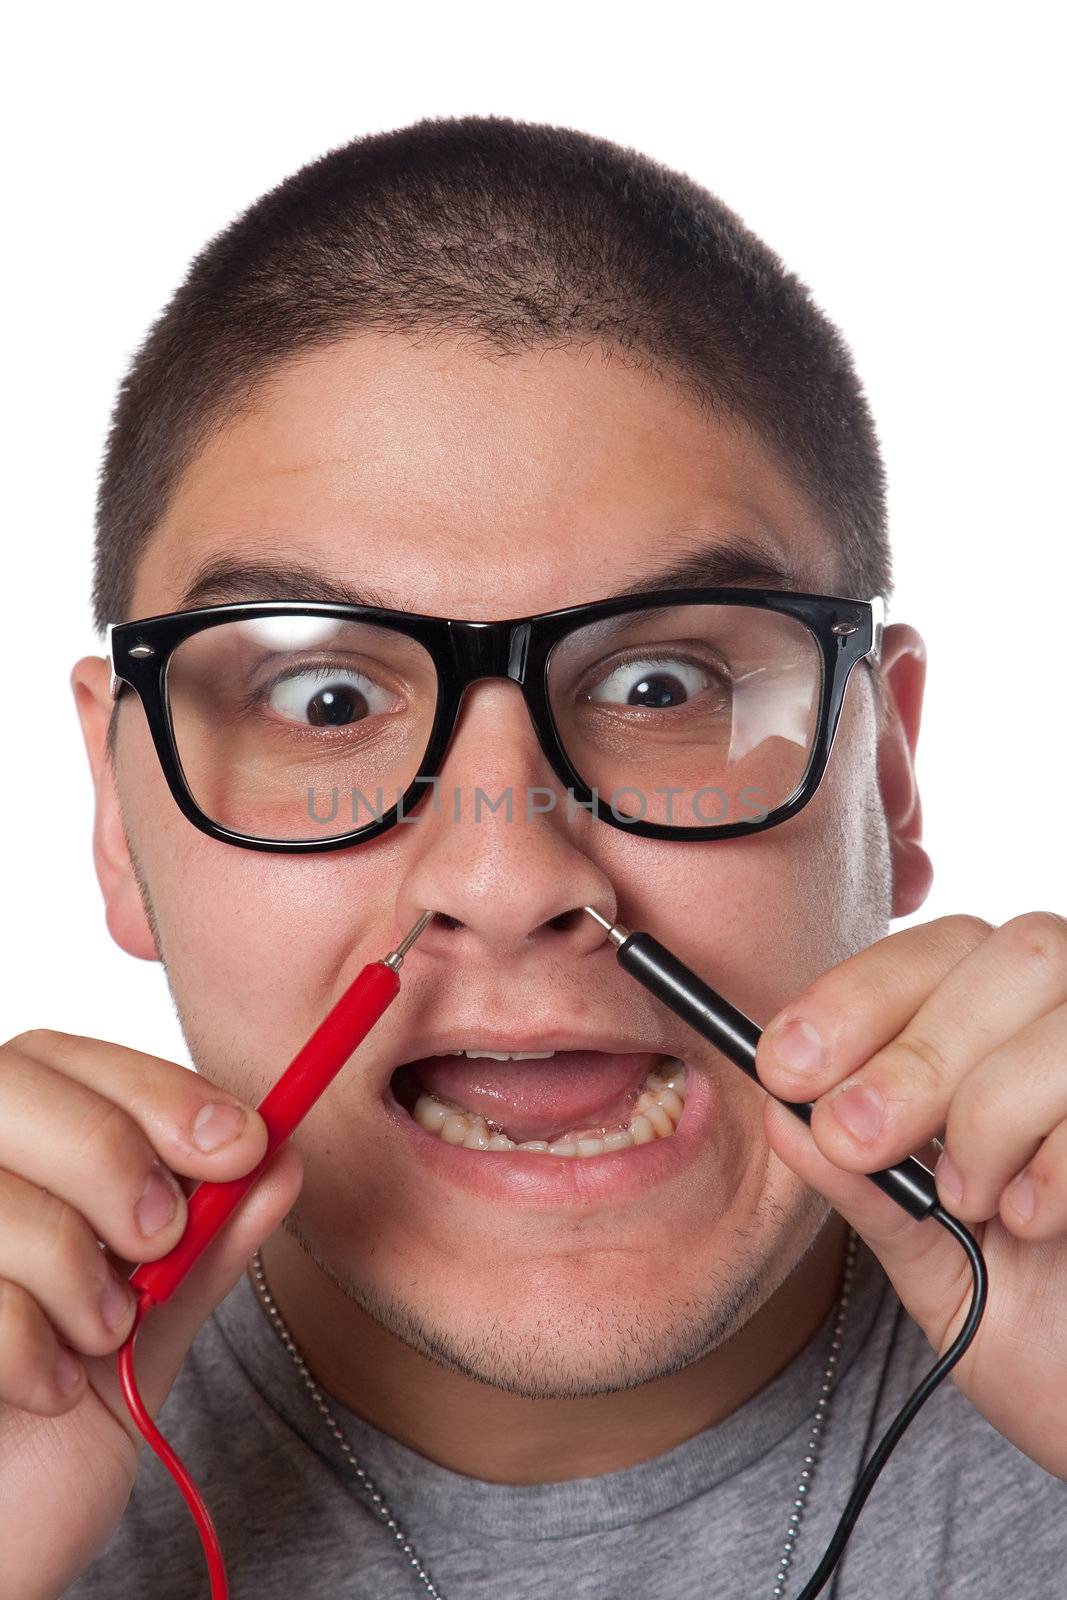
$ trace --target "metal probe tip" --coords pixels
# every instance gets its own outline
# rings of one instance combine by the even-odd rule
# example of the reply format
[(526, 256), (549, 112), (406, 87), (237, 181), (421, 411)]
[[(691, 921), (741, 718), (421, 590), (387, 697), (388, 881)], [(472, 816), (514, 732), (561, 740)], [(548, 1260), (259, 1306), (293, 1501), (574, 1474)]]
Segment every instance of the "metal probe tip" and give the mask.
[(425, 910), (415, 924), (392, 951), (384, 957), (383, 964), (391, 967), (394, 971), (398, 971), (406, 954), (436, 913), (432, 910)]
[(587, 912), (607, 931), (609, 939), (616, 948), (620, 947), (629, 936), (629, 931), (620, 924), (613, 924), (589, 905), (582, 908)]

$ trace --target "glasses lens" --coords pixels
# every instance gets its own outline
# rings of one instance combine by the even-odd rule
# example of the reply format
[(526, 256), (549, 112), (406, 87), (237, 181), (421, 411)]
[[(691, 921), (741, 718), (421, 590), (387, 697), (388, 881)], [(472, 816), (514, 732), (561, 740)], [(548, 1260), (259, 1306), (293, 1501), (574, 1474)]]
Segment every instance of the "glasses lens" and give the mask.
[(798, 619), (757, 606), (719, 604), (668, 605), (609, 617), (571, 633), (552, 650), (548, 665), (549, 698), (558, 735), (574, 769), (596, 796), (597, 809), (611, 807), (616, 817), (682, 827), (726, 825), (758, 821), (787, 801), (801, 783), (814, 747), (822, 692), (822, 656), (816, 637)]
[(430, 654), (412, 638), (381, 627), (328, 617), (276, 613), (270, 616), (219, 623), (192, 635), (173, 650), (167, 670), (167, 697), (178, 756), (190, 794), (205, 815), (223, 827), (258, 838), (289, 842), (337, 837), (370, 823), (392, 808), (417, 775), (429, 741), (437, 697), (436, 671)]

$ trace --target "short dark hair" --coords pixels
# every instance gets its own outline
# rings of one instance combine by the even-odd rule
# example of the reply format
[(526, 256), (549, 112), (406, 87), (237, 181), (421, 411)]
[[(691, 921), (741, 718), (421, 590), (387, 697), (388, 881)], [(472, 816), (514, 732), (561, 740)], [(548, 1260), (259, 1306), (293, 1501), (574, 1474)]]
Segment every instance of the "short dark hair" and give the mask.
[(99, 481), (92, 604), (97, 628), (128, 616), (137, 563), (196, 451), (250, 402), (262, 381), (287, 358), (366, 328), (412, 336), (435, 331), (473, 336), (498, 353), (593, 340), (681, 388), (701, 405), (747, 423), (818, 514), (837, 554), (838, 592), (860, 599), (891, 592), (883, 466), (870, 412), (845, 342), (794, 274), (718, 198), (689, 178), (628, 147), (570, 128), (473, 115), (423, 119), (409, 126), (361, 137), (316, 159), (267, 192), (204, 246), (136, 352), (118, 391)]

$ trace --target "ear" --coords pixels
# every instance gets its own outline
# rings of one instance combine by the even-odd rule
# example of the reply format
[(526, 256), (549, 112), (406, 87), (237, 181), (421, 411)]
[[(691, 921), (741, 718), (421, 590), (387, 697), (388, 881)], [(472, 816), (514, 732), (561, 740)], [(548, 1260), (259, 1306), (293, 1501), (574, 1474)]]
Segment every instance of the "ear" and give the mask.
[(884, 628), (880, 672), (883, 683), (885, 704), (879, 726), (877, 767), (878, 781), (888, 830), (893, 876), (892, 917), (903, 917), (916, 911), (926, 899), (933, 879), (933, 863), (921, 843), (922, 815), (914, 762), (919, 732), (926, 670), (926, 648), (920, 633), (908, 624), (894, 624)]
[(72, 669), (70, 680), (89, 760), (95, 791), (95, 817), (93, 835), (94, 864), (105, 902), (107, 928), (115, 942), (128, 953), (145, 960), (161, 959), (139, 889), (126, 837), (113, 767), (106, 751), (107, 727), (117, 704), (110, 696), (110, 665), (105, 658), (88, 656), (78, 661)]

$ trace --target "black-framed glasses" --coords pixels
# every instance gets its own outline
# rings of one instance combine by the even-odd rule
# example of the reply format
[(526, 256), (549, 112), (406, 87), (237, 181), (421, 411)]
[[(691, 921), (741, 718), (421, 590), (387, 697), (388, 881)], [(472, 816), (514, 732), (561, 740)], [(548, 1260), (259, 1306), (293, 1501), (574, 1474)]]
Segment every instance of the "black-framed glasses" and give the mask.
[(440, 804), (439, 778), (466, 688), (479, 679), (499, 677), (518, 684), (547, 761), (565, 791), (473, 793), (468, 815), (583, 808), (611, 825), (645, 837), (699, 841), (758, 832), (789, 819), (811, 799), (826, 767), (852, 667), (878, 662), (886, 607), (881, 596), (866, 600), (747, 588), (680, 588), (616, 597), (521, 618), (489, 622), (451, 619), (367, 606), (285, 601), (230, 603), (108, 625), (112, 697), (127, 683), (139, 696), (163, 771), (177, 805), (196, 828), (226, 843), (262, 850), (323, 851), (363, 842)]

